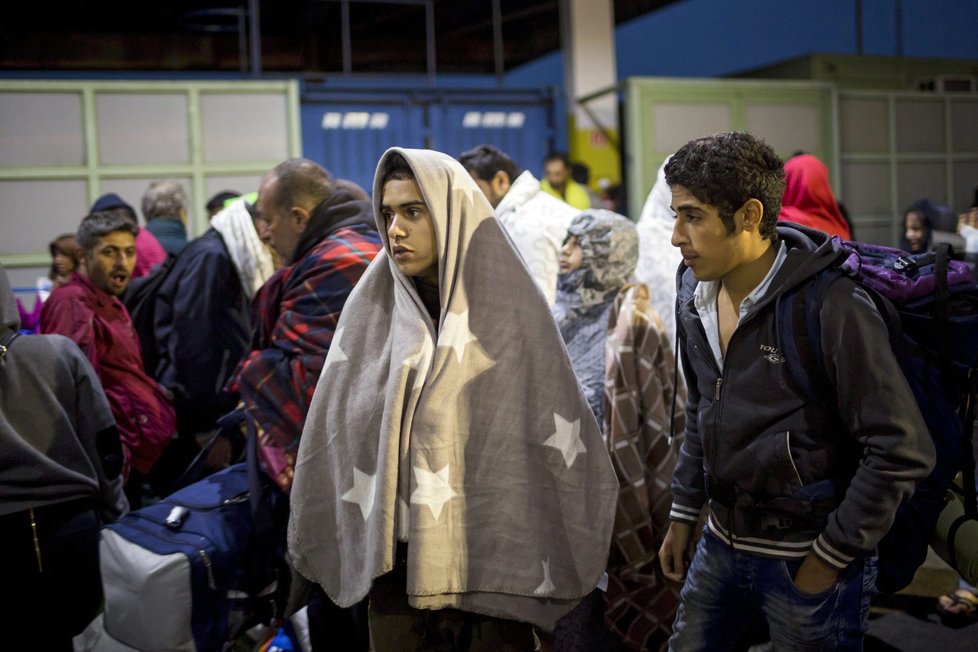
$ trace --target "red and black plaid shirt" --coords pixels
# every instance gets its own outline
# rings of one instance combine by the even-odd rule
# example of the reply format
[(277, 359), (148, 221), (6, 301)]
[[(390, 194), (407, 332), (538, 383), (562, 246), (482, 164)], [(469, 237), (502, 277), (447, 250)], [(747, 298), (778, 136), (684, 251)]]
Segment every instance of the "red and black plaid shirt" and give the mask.
[(255, 331), (252, 347), (240, 364), (232, 386), (240, 395), (246, 410), (254, 417), (259, 434), (261, 458), (266, 470), (283, 490), (290, 491), (298, 444), (305, 418), (343, 307), (352, 289), (382, 246), (376, 231), (363, 224), (339, 229), (325, 238), (294, 264), (277, 272), (257, 293), (252, 306)]

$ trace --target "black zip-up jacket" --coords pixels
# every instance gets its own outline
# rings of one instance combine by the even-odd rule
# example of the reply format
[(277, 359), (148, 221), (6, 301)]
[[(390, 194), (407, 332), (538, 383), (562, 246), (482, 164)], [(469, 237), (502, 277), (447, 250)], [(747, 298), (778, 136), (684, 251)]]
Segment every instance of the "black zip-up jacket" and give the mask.
[(173, 393), (177, 419), (177, 429), (181, 436), (189, 436), (214, 427), (218, 417), (234, 408), (235, 399), (223, 389), (247, 348), (251, 331), (248, 297), (245, 293), (224, 240), (216, 229), (211, 228), (183, 248), (159, 290), (156, 300), (154, 332), (160, 357), (154, 376), (165, 387)]
[(843, 277), (829, 285), (819, 312), (825, 372), (836, 394), (836, 406), (813, 404), (791, 379), (780, 339), (794, 336), (778, 327), (778, 302), (791, 290), (839, 261), (839, 246), (821, 232), (783, 223), (778, 226), (779, 238), (787, 244), (787, 257), (758, 304), (741, 319), (728, 344), (722, 370), (718, 367), (693, 300), (697, 281), (683, 265), (678, 276), (677, 331), (688, 388), (687, 427), (672, 485), (674, 499), (670, 519), (694, 524), (709, 497), (711, 530), (735, 548), (764, 556), (803, 557), (811, 548), (824, 561), (841, 570), (858, 556), (870, 553), (891, 525), (896, 510), (934, 466), (934, 447), (908, 384), (890, 348), (886, 327), (869, 296), (850, 279)]

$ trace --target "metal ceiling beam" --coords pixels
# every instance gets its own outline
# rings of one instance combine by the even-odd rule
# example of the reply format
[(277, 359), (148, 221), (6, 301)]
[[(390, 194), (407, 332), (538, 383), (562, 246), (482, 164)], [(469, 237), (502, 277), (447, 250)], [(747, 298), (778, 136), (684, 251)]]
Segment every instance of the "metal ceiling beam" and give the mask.
[(249, 0), (249, 19), (250, 27), (249, 31), (250, 51), (251, 67), (252, 77), (256, 78), (260, 78), (262, 74), (261, 49), (261, 39), (259, 7), (259, 0)]
[(349, 0), (342, 0), (341, 5), (341, 28), (342, 50), (342, 69), (344, 75), (348, 76), (352, 74), (352, 54)]
[(504, 80), (504, 47), (502, 31), (502, 23), (501, 0), (493, 0), (492, 5), (493, 48), (494, 52), (494, 66), (497, 84), (502, 87)]

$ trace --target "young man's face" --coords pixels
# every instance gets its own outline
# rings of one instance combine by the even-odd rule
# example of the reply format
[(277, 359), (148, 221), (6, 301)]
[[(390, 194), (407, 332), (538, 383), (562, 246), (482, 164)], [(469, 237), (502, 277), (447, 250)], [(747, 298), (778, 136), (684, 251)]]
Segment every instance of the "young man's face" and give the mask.
[(556, 189), (562, 189), (569, 175), (569, 169), (560, 158), (545, 163), (545, 176), (552, 187)]
[(301, 219), (306, 216), (296, 215), (295, 209), (290, 210), (279, 205), (276, 198), (277, 186), (277, 176), (270, 174), (263, 179), (255, 206), (258, 218), (257, 222), (262, 225), (258, 230), (260, 238), (272, 246), (286, 264), (291, 264), (300, 239), (304, 232), (307, 220)]
[(671, 243), (680, 249), (684, 262), (692, 271), (698, 281), (709, 281), (721, 279), (743, 262), (742, 249), (737, 228), (733, 234), (729, 232), (716, 207), (699, 201), (689, 190), (682, 186), (676, 185), (671, 187), (672, 197), (671, 209), (676, 213), (676, 218)]
[(391, 179), (384, 184), (381, 202), (381, 211), (385, 221), (389, 244), (389, 253), (400, 271), (408, 276), (418, 277), (430, 285), (438, 286), (438, 253), (433, 220), (416, 181), (412, 179)]
[(85, 273), (95, 287), (113, 296), (121, 295), (125, 289), (132, 274), (136, 260), (135, 238), (131, 233), (124, 231), (115, 231), (99, 239), (93, 248), (84, 252)]

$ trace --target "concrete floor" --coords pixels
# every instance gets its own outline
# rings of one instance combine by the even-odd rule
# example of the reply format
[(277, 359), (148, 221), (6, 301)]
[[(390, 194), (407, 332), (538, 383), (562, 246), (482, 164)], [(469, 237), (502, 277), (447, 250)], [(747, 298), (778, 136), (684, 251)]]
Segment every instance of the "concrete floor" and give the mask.
[(884, 606), (875, 606), (871, 612), (869, 632), (865, 646), (866, 652), (978, 652), (978, 624), (973, 624), (961, 629), (951, 629), (941, 624), (934, 610), (935, 599), (913, 598), (896, 610), (892, 604)]
[(918, 571), (912, 584), (896, 596), (878, 595), (874, 600), (870, 618), (869, 636), (864, 647), (867, 652), (978, 652), (978, 624), (973, 624), (961, 629), (951, 629), (941, 624), (935, 609), (938, 596), (951, 592), (958, 586), (958, 574), (931, 551), (926, 562)]

